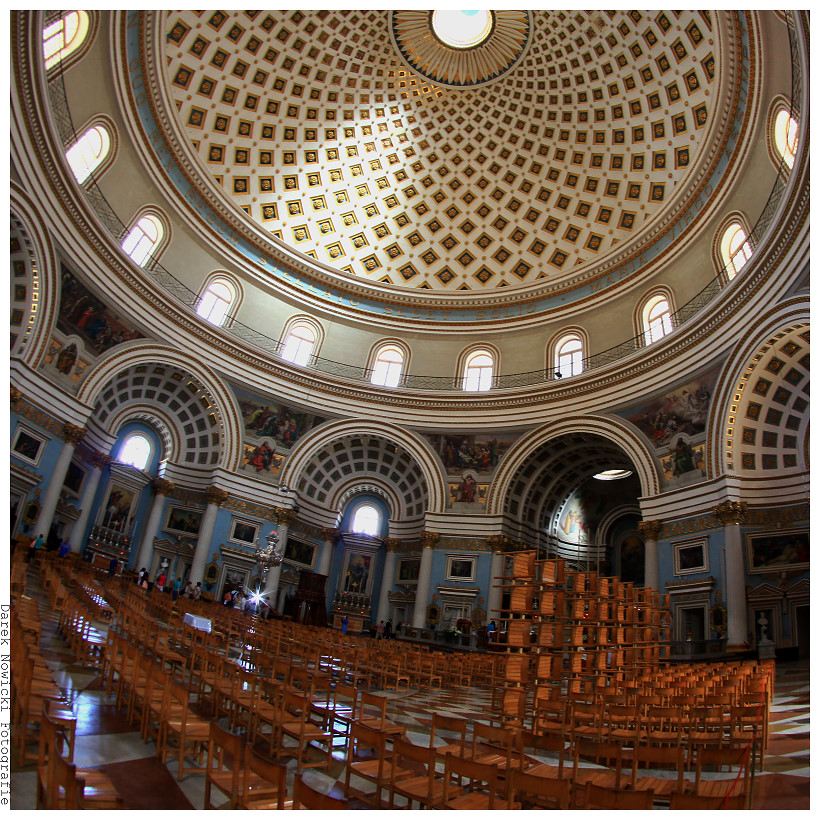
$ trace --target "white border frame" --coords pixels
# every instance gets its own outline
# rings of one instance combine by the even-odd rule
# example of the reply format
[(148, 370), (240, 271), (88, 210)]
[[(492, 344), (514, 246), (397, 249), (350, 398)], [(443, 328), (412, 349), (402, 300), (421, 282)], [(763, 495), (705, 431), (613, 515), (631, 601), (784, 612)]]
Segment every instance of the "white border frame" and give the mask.
[[(468, 555), (456, 554), (447, 555), (445, 580), (452, 581), (474, 582), (476, 577), (477, 557)], [(471, 562), (471, 571), (469, 576), (457, 575), (453, 575), (453, 564), (457, 561)]]
[[(690, 575), (709, 571), (708, 539), (705, 537), (700, 537), (683, 541), (671, 542), (674, 549), (674, 575)], [(701, 547), (703, 558), (702, 564), (690, 567), (682, 567), (680, 558), (681, 551), (685, 549), (690, 549), (696, 547)]]
[[(232, 517), (231, 522), (229, 541), (239, 544), (251, 546), (256, 546), (258, 540), (261, 527), (260, 523), (236, 517)], [(254, 528), (254, 535), (252, 540), (239, 539), (235, 535), (235, 531), (238, 524), (245, 525)]]
[[(48, 442), (47, 438), (35, 432), (29, 427), (18, 422), (12, 441), (11, 450), (11, 455), (26, 463), (34, 466), (38, 466)], [(29, 457), (17, 451), (16, 448), (22, 433), (39, 442), (38, 450), (34, 458)]]

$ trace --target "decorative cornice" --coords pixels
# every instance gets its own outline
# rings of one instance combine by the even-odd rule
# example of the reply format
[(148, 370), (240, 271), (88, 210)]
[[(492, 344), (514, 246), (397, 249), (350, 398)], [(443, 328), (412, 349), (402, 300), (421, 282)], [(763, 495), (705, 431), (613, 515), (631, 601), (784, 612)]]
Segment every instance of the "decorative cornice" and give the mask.
[(403, 551), (403, 546), (402, 542), (398, 539), (394, 538), (386, 538), (383, 543), (388, 553), (395, 553)]
[(511, 549), (513, 543), (510, 538), (502, 534), (490, 535), (486, 540), (488, 545), (493, 552), (505, 552)]
[(20, 400), (23, 396), (22, 392), (13, 386), (10, 386), (10, 400), (13, 408)]
[(659, 521), (642, 521), (638, 523), (638, 529), (645, 541), (657, 541), (660, 534), (663, 528), (663, 522)]
[(713, 516), (719, 520), (723, 526), (744, 524), (748, 517), (748, 508), (746, 502), (727, 500), (716, 506), (713, 510)]
[(115, 459), (109, 454), (101, 453), (97, 451), (92, 451), (89, 456), (88, 459), (92, 467), (99, 470), (103, 469), (112, 463)]

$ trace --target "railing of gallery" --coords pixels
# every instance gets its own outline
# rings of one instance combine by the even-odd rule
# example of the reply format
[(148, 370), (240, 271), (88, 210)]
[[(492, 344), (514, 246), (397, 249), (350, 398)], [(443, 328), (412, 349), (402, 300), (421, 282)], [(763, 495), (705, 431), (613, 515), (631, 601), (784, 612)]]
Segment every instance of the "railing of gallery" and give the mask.
[[(62, 69), (58, 67), (51, 70), (48, 76), (48, 88), (54, 119), (64, 146), (68, 147), (77, 140), (66, 95)], [(698, 293), (671, 314), (672, 328), (677, 328), (698, 314), (715, 300), (731, 279), (727, 265)], [(781, 160), (781, 166), (767, 201), (747, 238), (753, 253), (773, 221), (786, 188), (790, 168)], [(196, 312), (202, 298), (180, 281), (156, 260), (150, 260), (142, 268), (162, 289)], [(102, 193), (93, 177), (84, 184), (83, 189), (98, 218), (120, 245), (129, 229), (115, 212)], [(313, 355), (304, 365), (305, 369), (353, 381), (372, 384), (374, 370)], [(582, 371), (589, 371), (609, 365), (651, 344), (643, 333), (583, 359)], [(281, 356), (284, 343), (234, 319), (231, 325), (220, 329), (245, 344), (274, 356)], [(460, 391), (465, 389), (465, 378), (460, 376), (432, 376), (404, 373), (395, 387), (424, 391)], [(562, 373), (555, 367), (513, 374), (494, 374), (490, 389), (521, 388), (545, 383), (562, 378)], [(792, 69), (792, 87), (791, 106), (792, 116), (799, 121), (800, 99), (803, 86), (794, 16), (788, 16)], [(59, 18), (62, 12), (49, 12), (45, 18), (45, 26)]]

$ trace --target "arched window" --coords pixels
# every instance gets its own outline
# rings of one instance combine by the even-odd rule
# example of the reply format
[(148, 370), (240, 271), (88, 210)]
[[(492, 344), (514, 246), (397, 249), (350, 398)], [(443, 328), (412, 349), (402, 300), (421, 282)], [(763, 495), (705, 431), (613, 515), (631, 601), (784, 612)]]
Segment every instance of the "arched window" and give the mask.
[(401, 379), (404, 360), (404, 355), (401, 349), (396, 345), (388, 344), (383, 346), (378, 350), (374, 364), (371, 381), (375, 385), (390, 387), (396, 387)]
[(560, 377), (567, 377), (579, 374), (583, 371), (583, 341), (578, 335), (572, 334), (561, 338), (556, 345), (555, 352), (555, 363), (556, 375)]
[(111, 146), (111, 135), (106, 127), (101, 124), (94, 124), (66, 151), (66, 158), (78, 184), (83, 184), (108, 156)]
[(353, 532), (373, 536), (379, 536), (381, 516), (378, 508), (370, 504), (362, 504), (355, 510), (351, 526)]
[(304, 366), (308, 363), (316, 341), (316, 334), (314, 330), (309, 324), (300, 322), (292, 325), (285, 339), (281, 355), (286, 360), (298, 365)]
[(60, 19), (43, 29), (43, 50), (46, 69), (50, 69), (78, 50), (85, 40), (89, 27), (89, 15), (84, 11), (71, 11), (64, 14)]
[(657, 341), (672, 331), (671, 311), (668, 300), (663, 296), (655, 296), (646, 303), (643, 312), (644, 333), (646, 344), (650, 344)]
[(235, 297), (233, 289), (225, 279), (214, 279), (208, 286), (202, 296), (197, 309), (197, 314), (213, 324), (219, 326), (223, 324)]
[(726, 267), (727, 274), (730, 280), (742, 269), (751, 257), (752, 249), (743, 226), (738, 222), (732, 222), (724, 232), (720, 246), (721, 257)]
[(122, 463), (129, 464), (140, 470), (145, 470), (149, 463), (152, 453), (153, 447), (149, 438), (139, 433), (135, 433), (126, 438), (120, 450), (118, 461)]
[(464, 391), (485, 391), (492, 388), (494, 359), (486, 350), (476, 350), (469, 355), (465, 363), (463, 387)]
[(122, 248), (138, 266), (142, 266), (146, 263), (161, 243), (164, 235), (164, 229), (162, 223), (158, 217), (151, 213), (141, 216), (123, 241)]
[(789, 169), (793, 168), (798, 144), (798, 122), (792, 117), (787, 109), (781, 107), (775, 118), (773, 133), (775, 147)]

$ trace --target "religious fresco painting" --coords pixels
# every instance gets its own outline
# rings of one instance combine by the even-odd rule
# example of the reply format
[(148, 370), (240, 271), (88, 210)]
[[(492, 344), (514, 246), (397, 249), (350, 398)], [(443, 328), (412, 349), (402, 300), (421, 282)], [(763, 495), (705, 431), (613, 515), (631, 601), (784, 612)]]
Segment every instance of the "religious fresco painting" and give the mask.
[(326, 421), (323, 417), (293, 409), (273, 401), (262, 398), (240, 388), (232, 386), (241, 410), (244, 428), (242, 470), (265, 480), (273, 481), (277, 478), (288, 453), (300, 438), (314, 427)]
[[(66, 335), (77, 335), (82, 341), (87, 355), (101, 355), (119, 343), (145, 337), (131, 323), (127, 322), (109, 309), (105, 302), (94, 295), (63, 265), (61, 272), (61, 288), (60, 309), (57, 322), (57, 328)], [(63, 367), (68, 368), (66, 356), (70, 354), (64, 353)], [(59, 370), (59, 353), (56, 365)], [(68, 373), (68, 369), (60, 372)]]
[(633, 501), (640, 489), (637, 477), (633, 476), (616, 481), (605, 481), (591, 480), (584, 483), (574, 495), (567, 501), (559, 517), (556, 534), (559, 540), (574, 544), (589, 544), (594, 537), (602, 516), (609, 510)]
[(476, 435), (429, 434), (425, 436), (441, 459), (447, 475), (462, 475), (467, 469), (483, 475), (492, 475), (504, 454), (520, 436), (516, 434), (493, 433)]
[(715, 369), (704, 376), (653, 400), (618, 414), (638, 427), (657, 449), (665, 448), (674, 443), (681, 434), (690, 438), (702, 435), (705, 431), (711, 397), (719, 371)]
[(678, 436), (670, 447), (668, 456), (661, 456), (661, 462), (666, 482), (670, 484), (684, 483), (681, 479), (699, 480), (705, 476), (705, 444), (691, 444), (685, 436)]
[(479, 484), (477, 480), (477, 474), (471, 471), (463, 474), (461, 481), (454, 483), (448, 483), (450, 505), (458, 502), (462, 503), (466, 503), (486, 505), (487, 493), (490, 485), (486, 483)]
[(84, 355), (86, 346), (76, 337), (62, 341), (53, 336), (50, 340), (49, 347), (43, 360), (45, 365), (52, 365), (57, 371), (70, 379), (73, 384), (79, 384), (86, 372), (90, 363)]

